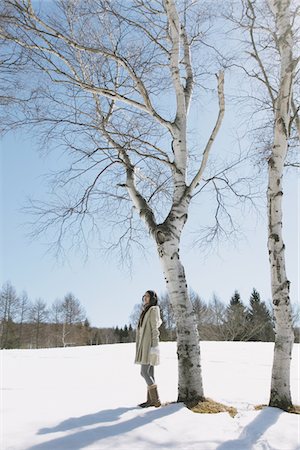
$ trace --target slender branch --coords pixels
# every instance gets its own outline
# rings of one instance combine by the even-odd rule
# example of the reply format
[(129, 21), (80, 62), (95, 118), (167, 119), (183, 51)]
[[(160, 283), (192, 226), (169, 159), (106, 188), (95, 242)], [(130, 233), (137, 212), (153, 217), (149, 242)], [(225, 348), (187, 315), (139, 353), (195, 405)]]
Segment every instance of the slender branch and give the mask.
[(266, 86), (273, 104), (273, 108), (275, 108), (275, 97), (274, 99), (272, 88), (263, 63), (258, 52), (254, 36), (255, 20), (256, 18), (254, 9), (253, 4), (251, 0), (248, 0), (248, 6), (251, 11), (251, 17), (247, 12), (246, 14), (249, 19), (250, 19), (251, 23), (249, 29), (250, 37), (252, 45), (254, 52), (253, 56), (256, 60), (261, 70), (264, 82)]
[(299, 114), (300, 106), (296, 107), (296, 105), (293, 98), (292, 99), (292, 106), (293, 116), (291, 119), (290, 124), (290, 128), (291, 126), (293, 121), (295, 122), (296, 126), (297, 133), (298, 135), (298, 139), (300, 143), (300, 119)]
[(184, 105), (184, 111), (186, 111), (185, 102), (185, 97), (183, 87), (181, 83), (179, 63), (180, 59), (180, 28), (181, 30), (180, 22), (177, 10), (175, 5), (174, 0), (164, 0), (164, 4), (166, 11), (168, 19), (169, 27), (169, 34), (172, 46), (171, 51), (170, 62), (170, 66), (173, 83), (175, 90), (177, 102), (177, 115)]
[(185, 66), (186, 72), (186, 85), (184, 90), (185, 92), (185, 101), (186, 111), (188, 114), (192, 94), (194, 81), (190, 51), (190, 45), (188, 41), (186, 30), (184, 26), (182, 26), (181, 29), (181, 37), (183, 42), (184, 52), (184, 56), (183, 61)]
[(221, 126), (225, 111), (224, 83), (224, 72), (220, 72), (217, 76), (218, 82), (218, 91), (219, 107), (219, 111), (215, 126), (206, 145), (203, 155), (200, 167), (198, 171), (188, 188), (188, 193), (191, 195), (200, 182), (207, 163), (208, 157), (213, 143)]
[[(160, 42), (158, 38), (154, 36), (154, 35), (151, 31), (151, 26), (149, 30), (147, 27), (143, 26), (141, 22), (131, 20), (129, 16), (125, 16), (120, 13), (120, 10), (116, 13), (112, 8), (111, 10), (112, 14), (114, 14), (119, 20), (120, 18), (124, 21), (125, 21), (132, 26), (136, 28), (141, 30), (150, 40), (150, 41), (155, 43), (162, 51), (168, 55), (169, 55), (169, 50)], [(162, 13), (160, 11), (156, 11), (156, 14)], [(160, 30), (164, 31), (163, 28)], [(146, 18), (149, 20), (149, 17)], [(157, 25), (155, 24), (153, 23), (153, 25)]]

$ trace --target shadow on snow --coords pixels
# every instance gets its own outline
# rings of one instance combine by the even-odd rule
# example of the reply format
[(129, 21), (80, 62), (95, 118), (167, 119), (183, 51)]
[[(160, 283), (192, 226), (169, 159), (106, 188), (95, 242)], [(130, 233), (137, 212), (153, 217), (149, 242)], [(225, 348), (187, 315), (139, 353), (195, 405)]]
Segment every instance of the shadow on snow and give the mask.
[[(97, 428), (91, 428), (77, 431), (73, 433), (52, 439), (46, 442), (31, 446), (26, 450), (79, 450), (87, 446), (107, 438), (114, 437), (121, 435), (148, 424), (152, 421), (175, 413), (185, 406), (179, 403), (176, 403), (157, 409), (146, 410), (135, 407), (122, 407), (114, 409), (103, 410), (93, 414), (67, 419), (56, 426), (51, 428), (43, 428), (38, 431), (39, 436), (52, 433), (59, 433), (79, 429), (83, 427), (99, 424)], [(216, 450), (252, 450), (262, 435), (266, 432), (268, 428), (275, 424), (282, 413), (281, 409), (267, 407), (261, 411), (255, 419), (245, 427), (239, 437), (236, 439), (225, 442), (216, 447)], [(136, 411), (137, 415), (127, 420), (115, 423), (111, 423), (119, 420), (121, 416), (130, 411)], [(177, 444), (171, 441), (169, 447), (173, 447)], [(200, 435), (198, 445), (202, 444)]]
[(110, 409), (76, 418), (71, 418), (62, 422), (53, 428), (43, 428), (38, 431), (38, 435), (59, 432), (65, 432), (69, 430), (81, 428), (99, 423), (111, 422), (119, 420), (122, 415), (127, 412), (136, 410), (141, 412), (141, 414), (122, 422), (106, 425), (101, 425), (95, 428), (85, 430), (81, 430), (64, 436), (53, 439), (49, 441), (31, 446), (26, 450), (51, 450), (66, 449), (79, 450), (100, 440), (126, 433), (145, 425), (152, 421), (175, 413), (183, 407), (183, 404), (177, 403), (157, 409), (146, 410), (135, 407)]
[(257, 442), (260, 438), (267, 430), (270, 427), (276, 423), (279, 417), (283, 412), (282, 410), (275, 408), (267, 407), (262, 410), (254, 420), (244, 428), (238, 439), (228, 441), (223, 443), (216, 448), (216, 450), (252, 450)]

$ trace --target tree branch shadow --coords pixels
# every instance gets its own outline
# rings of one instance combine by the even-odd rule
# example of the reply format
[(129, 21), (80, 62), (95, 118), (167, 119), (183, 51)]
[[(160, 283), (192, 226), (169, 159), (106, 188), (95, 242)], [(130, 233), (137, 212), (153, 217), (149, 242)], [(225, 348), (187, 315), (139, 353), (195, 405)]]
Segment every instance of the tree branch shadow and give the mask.
[(218, 446), (216, 450), (252, 450), (255, 444), (268, 428), (275, 424), (283, 411), (277, 408), (265, 407), (259, 414), (251, 423), (244, 428), (238, 439), (232, 440), (225, 442)]
[[(108, 425), (101, 425), (95, 428), (91, 428), (83, 430), (38, 444), (31, 446), (26, 450), (55, 450), (62, 449), (79, 450), (85, 447), (101, 440), (123, 434), (145, 425), (152, 421), (175, 413), (185, 405), (176, 403), (157, 409), (152, 408), (148, 410), (138, 409), (144, 415), (138, 415), (126, 421), (116, 423)], [(71, 418), (64, 421), (52, 428), (44, 428), (38, 431), (38, 435), (59, 432), (64, 432), (76, 428), (76, 429), (102, 422), (112, 422), (120, 419), (125, 412), (136, 410), (136, 406), (131, 408), (120, 408), (101, 411), (96, 413), (76, 418)]]

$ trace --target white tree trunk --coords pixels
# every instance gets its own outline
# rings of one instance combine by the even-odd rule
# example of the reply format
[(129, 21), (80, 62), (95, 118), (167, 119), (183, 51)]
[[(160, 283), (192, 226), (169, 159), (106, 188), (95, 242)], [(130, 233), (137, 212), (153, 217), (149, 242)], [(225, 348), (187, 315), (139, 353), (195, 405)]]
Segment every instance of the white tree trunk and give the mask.
[[(270, 406), (276, 406), (285, 409), (292, 405), (290, 390), (290, 369), (291, 355), (293, 343), (292, 315), (289, 294), (289, 282), (287, 278), (285, 267), (285, 248), (282, 236), (282, 198), (283, 194), (282, 187), (282, 156), (274, 153), (269, 162), (269, 179), (268, 194), (269, 226), (268, 241), (269, 257), (271, 273), (272, 295), (275, 323), (275, 341), (270, 400)], [(277, 135), (281, 134), (277, 127)], [(277, 141), (275, 138), (274, 147)], [(281, 144), (277, 149), (282, 148)]]
[[(187, 283), (184, 268), (180, 260), (179, 253), (179, 247), (180, 239), (178, 234), (170, 230), (168, 231), (159, 231), (157, 235), (157, 247), (165, 278), (168, 293), (174, 314), (176, 323), (177, 345), (178, 367), (178, 401), (189, 402), (191, 401), (196, 402), (204, 399), (200, 359), (200, 353), (199, 338), (195, 316), (188, 294)], [(175, 224), (171, 225), (176, 229)]]
[(270, 399), (269, 405), (287, 410), (292, 404), (290, 389), (290, 366), (293, 341), (292, 317), (289, 293), (289, 282), (287, 278), (285, 264), (285, 248), (282, 235), (282, 200), (283, 196), (282, 179), (285, 158), (287, 153), (289, 133), (289, 125), (291, 110), (292, 89), (294, 74), (294, 64), (292, 56), (292, 48), (293, 44), (289, 13), (289, 0), (278, 1), (274, 0), (268, 0), (275, 17), (278, 34), (278, 42), (281, 58), (281, 71), (279, 91), (276, 103), (273, 147), (268, 166), (268, 189), (267, 193), (268, 205), (268, 245), (271, 274), (272, 293), (275, 321), (275, 340)]

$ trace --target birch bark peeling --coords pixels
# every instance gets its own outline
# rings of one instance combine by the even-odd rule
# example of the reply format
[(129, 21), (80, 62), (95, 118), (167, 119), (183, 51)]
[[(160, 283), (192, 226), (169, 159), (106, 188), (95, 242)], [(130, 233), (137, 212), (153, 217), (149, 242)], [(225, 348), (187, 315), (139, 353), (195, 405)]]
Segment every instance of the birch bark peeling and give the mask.
[(282, 205), (283, 193), (282, 180), (284, 164), (287, 154), (289, 134), (288, 134), (291, 111), (292, 90), (295, 66), (292, 53), (293, 41), (289, 10), (290, 0), (269, 0), (270, 7), (275, 17), (281, 61), (279, 93), (275, 103), (274, 137), (272, 151), (268, 164), (268, 188), (267, 192), (268, 208), (268, 245), (271, 274), (271, 281), (272, 297), (275, 320), (275, 338), (274, 355), (272, 371), (271, 389), (269, 405), (286, 410), (293, 405), (290, 390), (290, 367), (293, 342), (292, 316), (289, 293), (289, 282), (286, 275), (285, 250), (282, 233)]

